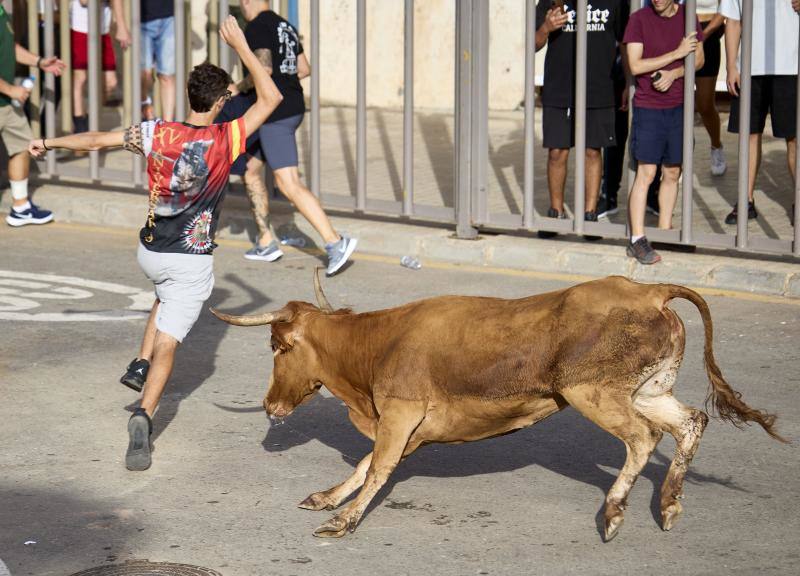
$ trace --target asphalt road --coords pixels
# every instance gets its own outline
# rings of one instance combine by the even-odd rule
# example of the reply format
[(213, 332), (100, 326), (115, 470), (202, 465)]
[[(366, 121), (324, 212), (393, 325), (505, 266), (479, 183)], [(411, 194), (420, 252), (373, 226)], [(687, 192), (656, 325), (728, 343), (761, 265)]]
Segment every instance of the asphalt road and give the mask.
[[(684, 514), (669, 534), (659, 529), (657, 493), (675, 444), (665, 437), (632, 492), (621, 534), (609, 544), (602, 543), (597, 521), (604, 497), (625, 458), (622, 444), (570, 409), (517, 434), (470, 444), (425, 447), (401, 464), (354, 533), (339, 540), (315, 539), (311, 532), (331, 513), (302, 511), (295, 506), (309, 494), (341, 482), (371, 446), (351, 425), (340, 402), (326, 393), (300, 409), (281, 426), (270, 428), (260, 405), (271, 367), (266, 328), (231, 328), (205, 313), (179, 352), (176, 369), (157, 417), (154, 466), (142, 474), (125, 471), (126, 421), (137, 396), (116, 381), (137, 351), (150, 287), (135, 262), (136, 237), (128, 231), (56, 224), (44, 228), (13, 230), (0, 225), (0, 558), (12, 575), (64, 575), (94, 566), (138, 559), (187, 563), (215, 569), (226, 575), (491, 574), (797, 574), (800, 569), (800, 485), (797, 447), (778, 444), (757, 428), (739, 429), (712, 419), (687, 478)], [(715, 323), (717, 360), (731, 383), (752, 406), (778, 411), (780, 431), (795, 442), (800, 436), (800, 377), (797, 342), (800, 335), (800, 305), (779, 300), (729, 295), (708, 297)], [(574, 279), (423, 263), (422, 271), (411, 271), (383, 258), (361, 256), (342, 274), (324, 283), (331, 303), (365, 312), (436, 294), (455, 293), (517, 297), (570, 285)], [(274, 265), (244, 261), (244, 244), (229, 242), (218, 249), (213, 305), (238, 314), (265, 311), (293, 299), (312, 300), (314, 256), (293, 251)], [(688, 325), (687, 353), (675, 392), (682, 401), (701, 407), (708, 382), (702, 367), (702, 327), (693, 306), (680, 301), (674, 306)]]

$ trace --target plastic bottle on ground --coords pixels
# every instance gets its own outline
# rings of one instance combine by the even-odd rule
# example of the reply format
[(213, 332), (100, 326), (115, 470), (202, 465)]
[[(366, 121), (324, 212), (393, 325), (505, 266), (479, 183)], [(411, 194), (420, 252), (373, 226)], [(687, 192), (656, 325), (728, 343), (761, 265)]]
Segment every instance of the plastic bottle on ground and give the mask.
[(400, 262), (401, 266), (414, 270), (419, 270), (422, 266), (419, 260), (411, 256), (406, 255), (401, 258)]

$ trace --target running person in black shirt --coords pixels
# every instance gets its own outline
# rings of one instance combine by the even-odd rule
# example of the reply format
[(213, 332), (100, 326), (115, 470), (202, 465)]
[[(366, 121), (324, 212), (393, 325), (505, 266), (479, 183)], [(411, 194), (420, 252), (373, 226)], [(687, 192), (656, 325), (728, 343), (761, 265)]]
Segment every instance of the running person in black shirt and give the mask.
[[(275, 182), (283, 194), (292, 202), (323, 238), (328, 256), (327, 274), (332, 275), (344, 265), (356, 247), (357, 239), (340, 235), (335, 231), (317, 199), (299, 180), (298, 157), (295, 134), (303, 119), (305, 106), (300, 79), (310, 75), (310, 67), (295, 29), (290, 23), (271, 10), (267, 0), (240, 0), (243, 15), (248, 22), (245, 34), (249, 46), (269, 72), (283, 97), (283, 101), (258, 132), (258, 137), (248, 141), (248, 156), (244, 180), (257, 226), (259, 235), (255, 246), (244, 255), (248, 259), (270, 261), (280, 258), (282, 252), (270, 232), (268, 222), (268, 193), (261, 176), (265, 160), (274, 174)], [(248, 70), (244, 79), (236, 88), (240, 92), (225, 108), (220, 119), (229, 121), (243, 114), (252, 102), (252, 81)], [(242, 165), (233, 169), (234, 174), (240, 172)]]

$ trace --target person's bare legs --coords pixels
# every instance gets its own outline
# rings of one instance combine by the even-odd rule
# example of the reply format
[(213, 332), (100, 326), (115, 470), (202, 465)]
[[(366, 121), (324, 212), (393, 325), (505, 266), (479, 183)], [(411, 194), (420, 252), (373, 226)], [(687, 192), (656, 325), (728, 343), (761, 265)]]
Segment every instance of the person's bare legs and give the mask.
[(113, 96), (116, 89), (118, 85), (118, 81), (116, 72), (112, 70), (108, 70), (103, 72), (104, 82), (104, 94), (103, 92), (104, 103), (110, 100)]
[(157, 330), (156, 325), (156, 321), (157, 313), (160, 301), (156, 298), (151, 309), (145, 329), (139, 353), (137, 359), (142, 359), (151, 362), (152, 359), (155, 340)]
[(567, 163), (569, 156), (570, 149), (562, 149), (550, 148), (548, 152), (547, 176), (550, 200), (550, 206), (555, 209), (560, 213), (564, 213), (564, 194), (567, 172)]
[[(600, 149), (586, 148), (585, 157), (585, 212), (592, 212), (596, 210), (600, 190), (602, 174), (602, 157)], [(562, 187), (562, 199), (563, 197), (563, 185)]]
[(681, 165), (665, 165), (662, 165), (662, 178), (659, 190), (659, 228), (669, 230), (672, 226), (672, 217), (677, 198), (678, 188), (678, 183), (681, 172)]
[(158, 78), (160, 87), (161, 107), (162, 112), (161, 116), (164, 121), (170, 122), (174, 120), (176, 97), (175, 75), (165, 75), (159, 73)]
[(796, 161), (796, 138), (792, 138), (790, 139), (786, 139), (787, 153), (787, 159), (789, 171), (793, 181), (795, 181), (796, 177), (795, 169), (796, 167), (795, 163)]
[(657, 164), (647, 164), (639, 162), (637, 168), (635, 179), (628, 201), (628, 211), (630, 230), (630, 236), (644, 236), (644, 230), (645, 212), (648, 188), (655, 178)]
[(701, 118), (710, 139), (712, 148), (722, 148), (720, 116), (716, 106), (715, 91), (716, 93), (716, 77), (700, 77), (695, 80), (696, 85), (695, 100), (696, 109)]
[[(13, 182), (27, 180), (29, 175), (30, 165), (30, 158), (29, 153), (26, 151), (17, 154), (10, 158), (8, 164), (8, 179)], [(13, 206), (17, 207), (25, 205), (28, 201), (28, 197), (20, 199), (13, 199)]]
[(321, 236), (326, 244), (338, 242), (341, 238), (335, 230), (316, 197), (300, 182), (297, 165), (273, 170), (276, 185), (287, 198), (309, 222)]
[(262, 177), (265, 163), (255, 156), (248, 159), (246, 171), (243, 177), (246, 190), (250, 201), (250, 205), (258, 231), (258, 238), (257, 242), (258, 246), (265, 247), (269, 245), (274, 239), (269, 227), (269, 208), (268, 191)]
[[(142, 70), (141, 77), (141, 97), (143, 102), (150, 98), (151, 92), (153, 85), (153, 73), (152, 69)], [(153, 107), (151, 106), (146, 116), (144, 106), (142, 112), (142, 120), (152, 120), (152, 113)]]
[(86, 115), (86, 109), (84, 105), (84, 97), (87, 78), (87, 71), (75, 69), (73, 72), (73, 116), (80, 117)]
[(173, 369), (175, 353), (179, 343), (175, 338), (163, 332), (156, 331), (152, 359), (140, 406), (147, 412), (148, 416), (152, 418)]
[(748, 200), (753, 203), (755, 185), (758, 173), (760, 168), (762, 148), (762, 134), (751, 134), (749, 140), (749, 173)]

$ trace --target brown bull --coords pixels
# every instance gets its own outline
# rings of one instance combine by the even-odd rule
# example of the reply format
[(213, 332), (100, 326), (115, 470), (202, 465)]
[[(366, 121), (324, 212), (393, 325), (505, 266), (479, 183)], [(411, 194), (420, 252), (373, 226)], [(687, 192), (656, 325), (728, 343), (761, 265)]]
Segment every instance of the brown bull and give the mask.
[(686, 298), (698, 308), (705, 328), (705, 365), (711, 384), (707, 400), (722, 418), (738, 426), (755, 421), (776, 439), (782, 440), (773, 427), (776, 416), (748, 407), (723, 378), (713, 356), (711, 319), (707, 303), (695, 292), (679, 285), (641, 285), (622, 277), (611, 277), (552, 292), (515, 300), (483, 297), (444, 296), (413, 302), (396, 308), (359, 314), (330, 308), (315, 277), (315, 287), (320, 307), (294, 300), (278, 311), (257, 316), (233, 316), (211, 311), (227, 323), (249, 326), (271, 324), (274, 367), (264, 405), (270, 417), (284, 418), (324, 385), (348, 406), (350, 419), (358, 430), (374, 441), (374, 448), (343, 483), (305, 498), (300, 507), (313, 510), (333, 510), (361, 486), (358, 496), (314, 532), (318, 536), (342, 536), (356, 527), (367, 506), (403, 457), (430, 442), (455, 443), (482, 439), (524, 428), (570, 406), (626, 444), (627, 460), (605, 499), (605, 539), (613, 538), (622, 524), (627, 495), (665, 431), (673, 435), (677, 443), (675, 455), (661, 489), (662, 528), (669, 531), (680, 514), (683, 479), (708, 421), (706, 413), (678, 402), (672, 391), (684, 352), (685, 332), (681, 319), (666, 305), (672, 298)]

